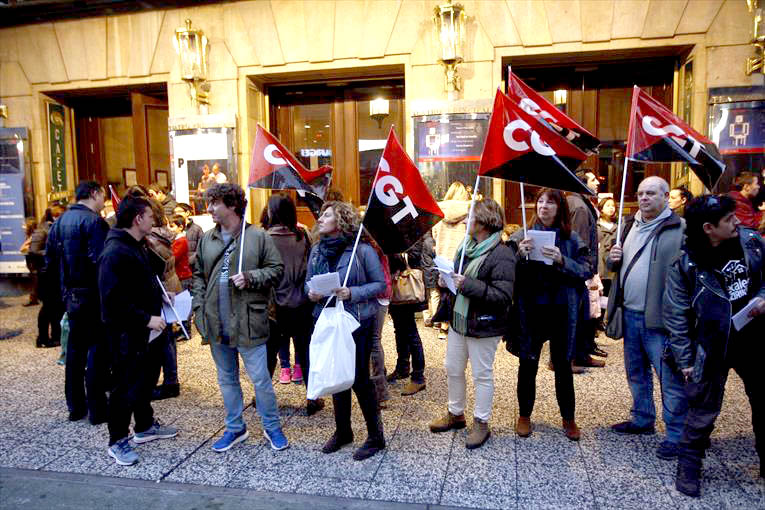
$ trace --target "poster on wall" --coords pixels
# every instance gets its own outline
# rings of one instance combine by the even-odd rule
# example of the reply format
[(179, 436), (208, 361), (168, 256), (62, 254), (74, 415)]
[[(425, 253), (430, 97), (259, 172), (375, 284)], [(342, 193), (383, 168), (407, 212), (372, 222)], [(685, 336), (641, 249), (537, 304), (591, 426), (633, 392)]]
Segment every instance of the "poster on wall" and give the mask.
[(744, 171), (754, 171), (765, 166), (765, 101), (738, 101), (734, 102), (714, 104), (710, 106), (710, 116), (709, 131), (711, 140), (717, 145), (726, 165), (726, 169), (715, 186), (715, 192), (728, 192), (732, 187), (736, 176)]
[(25, 239), (24, 223), (25, 219), (25, 205), (24, 186), (27, 151), (27, 130), (22, 128), (0, 128), (0, 273), (7, 274), (22, 274), (28, 272), (25, 261), (25, 256), (19, 251)]
[(231, 182), (238, 183), (239, 179), (233, 159), (233, 130), (229, 128), (206, 128), (189, 130), (174, 130), (170, 132), (173, 167), (173, 187), (178, 202), (191, 204), (197, 214), (203, 214), (205, 209), (204, 192), (215, 183)]
[(59, 192), (66, 189), (65, 147), (65, 111), (62, 105), (54, 103), (47, 103), (48, 122), (49, 130), (49, 141), (51, 172), (51, 192)]

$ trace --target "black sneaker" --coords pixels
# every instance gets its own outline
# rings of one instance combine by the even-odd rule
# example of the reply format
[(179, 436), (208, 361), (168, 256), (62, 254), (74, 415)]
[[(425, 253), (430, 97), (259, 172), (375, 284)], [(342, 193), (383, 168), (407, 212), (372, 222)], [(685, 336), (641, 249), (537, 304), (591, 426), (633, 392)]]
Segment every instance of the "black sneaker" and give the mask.
[(326, 454), (334, 453), (341, 449), (344, 446), (353, 442), (353, 434), (347, 435), (339, 435), (336, 431), (322, 448), (322, 452)]
[(180, 393), (180, 384), (163, 384), (155, 388), (152, 393), (152, 400), (159, 400), (178, 397)]
[(676, 477), (676, 489), (680, 492), (690, 497), (700, 497), (700, 469), (685, 465), (682, 462), (678, 462)]
[(85, 410), (81, 411), (70, 411), (68, 415), (68, 421), (74, 422), (77, 421), (81, 420), (87, 416), (88, 412)]
[(679, 452), (678, 445), (674, 443), (667, 441), (663, 441), (659, 446), (656, 451), (656, 456), (661, 459), (666, 460), (672, 460), (677, 458)]
[(318, 399), (314, 400), (306, 399), (306, 416), (311, 416), (315, 414), (321, 410), (325, 407), (325, 403), (323, 399)]
[(386, 381), (390, 383), (393, 383), (398, 380), (401, 380), (409, 378), (409, 374), (406, 374), (400, 373), (394, 370), (394, 371), (386, 376)]
[(622, 434), (643, 435), (651, 435), (655, 434), (655, 430), (654, 426), (639, 427), (630, 421), (625, 421), (611, 426), (611, 431)]
[(376, 439), (368, 438), (359, 449), (356, 450), (353, 455), (353, 459), (357, 461), (364, 460), (373, 456), (381, 450), (385, 448), (385, 443), (384, 439)]

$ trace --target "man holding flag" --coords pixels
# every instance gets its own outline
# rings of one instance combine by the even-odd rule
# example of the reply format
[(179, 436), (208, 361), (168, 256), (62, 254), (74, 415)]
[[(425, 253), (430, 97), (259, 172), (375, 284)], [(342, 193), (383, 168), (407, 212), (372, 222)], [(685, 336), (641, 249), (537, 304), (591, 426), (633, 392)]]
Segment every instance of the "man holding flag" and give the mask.
[(234, 183), (215, 184), (207, 191), (208, 210), (217, 226), (206, 232), (199, 242), (193, 280), (193, 309), (197, 328), (203, 338), (209, 341), (218, 376), (218, 382), (226, 410), (226, 429), (222, 437), (212, 445), (212, 450), (222, 452), (247, 439), (249, 434), (243, 419), (244, 404), (239, 377), (239, 355), (255, 387), (257, 411), (261, 417), (265, 436), (274, 450), (282, 450), (290, 446), (281, 429), (277, 403), (267, 364), (266, 345), (269, 335), (267, 311), (271, 287), (277, 284), (282, 276), (284, 268), (280, 255), (271, 238), (264, 231), (246, 223), (244, 219), (246, 201), (243, 189)]

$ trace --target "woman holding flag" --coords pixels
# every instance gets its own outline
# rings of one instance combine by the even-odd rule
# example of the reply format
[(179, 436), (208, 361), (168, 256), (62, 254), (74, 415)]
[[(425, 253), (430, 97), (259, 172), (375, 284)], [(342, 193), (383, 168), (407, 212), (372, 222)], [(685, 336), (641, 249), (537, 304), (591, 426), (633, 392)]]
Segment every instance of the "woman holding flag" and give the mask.
[(555, 232), (554, 244), (540, 247), (542, 257), (552, 262), (532, 260), (528, 256), (535, 250), (534, 240), (520, 231), (511, 237), (510, 242), (520, 258), (516, 273), (516, 297), (520, 321), (519, 350), (520, 365), (518, 373), (517, 394), (519, 405), (519, 416), (516, 426), (516, 432), (521, 438), (531, 435), (530, 417), (534, 406), (536, 388), (535, 384), (541, 350), (545, 341), (550, 340), (550, 355), (555, 371), (555, 387), (566, 436), (571, 440), (579, 440), (580, 432), (574, 420), (575, 400), (571, 362), (575, 355), (575, 334), (581, 295), (585, 290), (584, 282), (591, 274), (587, 260), (589, 251), (579, 236), (571, 230), (567, 201), (559, 190), (544, 188), (536, 196), (536, 214), (532, 222), (532, 230)]
[[(385, 447), (383, 425), (369, 371), (371, 346), (378, 307), (377, 296), (385, 291), (386, 285), (381, 263), (374, 249), (364, 242), (359, 243), (354, 257), (353, 246), (361, 221), (358, 214), (350, 203), (330, 201), (323, 204), (317, 223), (320, 240), (311, 250), (305, 282), (310, 282), (314, 275), (336, 272), (343, 278), (348, 274), (345, 285), (333, 291), (336, 299), (343, 300), (345, 309), (361, 324), (352, 334), (356, 348), (355, 377), (352, 388), (355, 393), (367, 425), (368, 436), (365, 442), (353, 455), (354, 460), (363, 460), (372, 456)], [(351, 425), (351, 389), (332, 395), (336, 427), (334, 433), (322, 448), (323, 453), (333, 453), (354, 440)], [(327, 301), (322, 295), (314, 292), (306, 285), (309, 299), (315, 303), (313, 318), (317, 320)]]
[[(465, 372), (469, 358), (471, 362), (475, 391), (474, 425), (464, 444), (470, 450), (484, 445), (490, 434), (488, 423), (492, 409), (494, 392), (493, 365), (498, 343), (508, 326), (509, 310), (512, 300), (515, 269), (515, 254), (501, 242), (501, 234), (504, 227), (503, 210), (493, 199), (483, 199), (475, 204), (472, 223), (468, 226), (468, 235), (454, 257), (457, 268), (464, 249), (464, 274), (452, 274), (457, 291), (451, 314), (451, 324), (448, 331), (447, 350), (445, 363), (448, 391), (448, 406), (446, 415), (430, 423), (430, 430), (435, 433), (464, 428), (466, 424), (464, 413), (466, 405), (466, 379)], [(446, 288), (446, 283), (441, 276), (438, 285)], [(442, 292), (451, 292), (442, 287)]]

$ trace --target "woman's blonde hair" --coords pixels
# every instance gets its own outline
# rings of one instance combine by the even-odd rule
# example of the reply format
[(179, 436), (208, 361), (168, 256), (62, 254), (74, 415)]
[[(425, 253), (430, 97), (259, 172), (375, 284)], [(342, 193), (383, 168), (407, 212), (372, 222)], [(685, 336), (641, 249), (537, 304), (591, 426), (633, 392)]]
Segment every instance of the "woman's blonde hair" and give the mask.
[(326, 209), (331, 208), (333, 209), (337, 222), (338, 228), (344, 235), (355, 235), (358, 231), (361, 221), (360, 217), (353, 205), (347, 202), (333, 201), (328, 201), (323, 204), (320, 213), (320, 217)]
[(485, 198), (476, 202), (475, 205), (473, 215), (473, 221), (481, 224), (488, 230), (493, 233), (503, 230), (505, 225), (502, 208), (500, 206), (497, 202), (490, 198)]
[(444, 200), (459, 200), (468, 201), (472, 199), (469, 193), (462, 182), (456, 181), (451, 184), (444, 197)]

